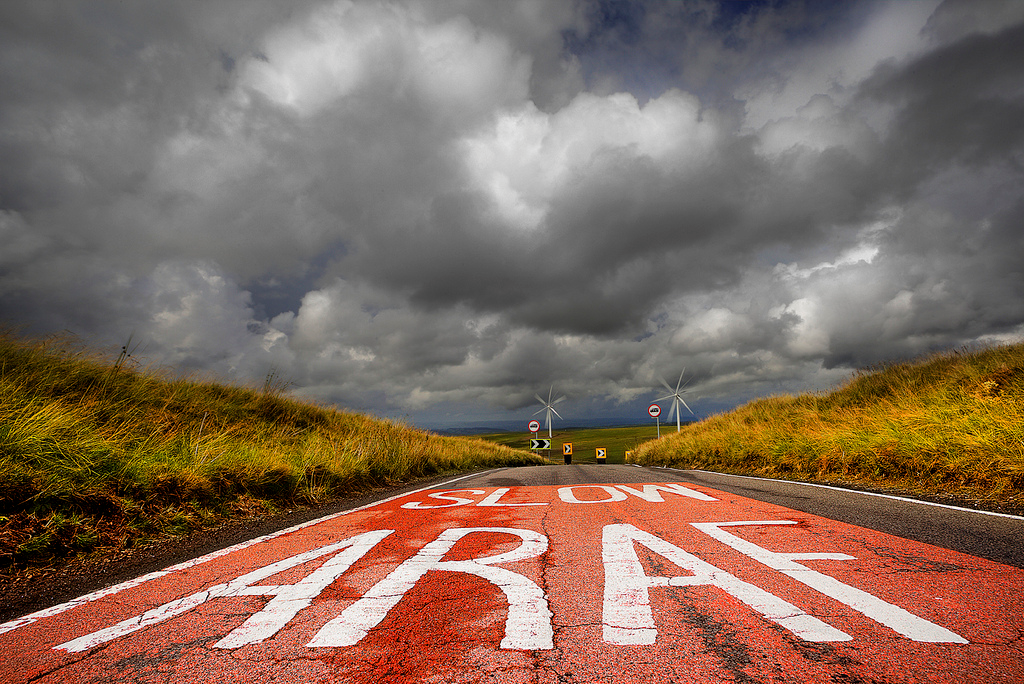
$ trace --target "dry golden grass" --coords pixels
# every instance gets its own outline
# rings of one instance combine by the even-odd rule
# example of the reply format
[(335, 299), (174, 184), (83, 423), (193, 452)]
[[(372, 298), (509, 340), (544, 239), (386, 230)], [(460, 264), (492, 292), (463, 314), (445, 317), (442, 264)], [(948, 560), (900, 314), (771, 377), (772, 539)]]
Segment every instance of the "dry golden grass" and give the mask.
[(860, 372), (840, 388), (830, 393), (765, 398), (691, 425), (682, 432), (641, 446), (634, 455), (637, 463), (822, 481), (834, 481), (979, 501), (987, 505), (1018, 510), (1024, 508), (1024, 343), (971, 352), (960, 350)]
[(276, 511), (280, 507), (320, 503), (337, 496), (355, 494), (421, 477), (481, 467), (543, 463), (539, 456), (474, 439), (436, 436), (398, 424), (288, 399), (268, 379), (261, 391), (167, 376), (133, 367), (127, 344), (118, 359), (104, 361), (61, 340), (29, 341), (5, 333), (0, 336), (0, 574), (97, 550), (123, 549), (158, 537), (179, 534), (214, 525), (228, 517)]

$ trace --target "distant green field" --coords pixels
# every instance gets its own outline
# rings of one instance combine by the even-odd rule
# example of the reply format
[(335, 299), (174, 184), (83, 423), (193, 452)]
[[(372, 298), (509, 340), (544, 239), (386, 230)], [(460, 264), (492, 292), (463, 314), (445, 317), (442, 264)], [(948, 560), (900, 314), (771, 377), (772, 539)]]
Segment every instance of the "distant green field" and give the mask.
[[(563, 462), (562, 444), (570, 442), (573, 446), (572, 463), (596, 463), (596, 449), (600, 447), (607, 449), (606, 463), (614, 463), (621, 464), (625, 462), (625, 451), (634, 449), (640, 444), (657, 438), (656, 426), (653, 422), (649, 425), (609, 428), (588, 428), (557, 430), (553, 432), (552, 447), (549, 458), (556, 462)], [(517, 449), (529, 449), (532, 435), (526, 431), (514, 433), (507, 432), (483, 435), (478, 435), (481, 439)], [(547, 434), (546, 430), (536, 436), (546, 438)], [(669, 434), (663, 424), (662, 435)], [(673, 425), (671, 432), (676, 433)]]

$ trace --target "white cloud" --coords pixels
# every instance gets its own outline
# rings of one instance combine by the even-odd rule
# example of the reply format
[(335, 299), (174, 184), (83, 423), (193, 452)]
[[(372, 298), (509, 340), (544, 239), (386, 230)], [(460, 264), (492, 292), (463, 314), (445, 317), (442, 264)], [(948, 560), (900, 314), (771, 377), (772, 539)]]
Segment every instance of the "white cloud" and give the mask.
[(707, 158), (717, 142), (718, 129), (711, 116), (703, 116), (699, 101), (692, 96), (673, 89), (641, 106), (628, 92), (603, 96), (581, 93), (563, 108), (552, 114), (542, 112), (529, 102), (516, 111), (500, 111), (491, 126), (466, 138), (461, 142), (470, 181), (489, 196), (498, 209), (500, 218), (519, 228), (536, 229), (547, 216), (552, 201), (567, 192), (571, 184), (586, 178), (603, 153), (621, 151), (631, 156), (650, 159), (667, 171), (677, 171)]
[(481, 29), (460, 15), (435, 24), (415, 9), (393, 3), (340, 1), (320, 6), (298, 21), (269, 33), (259, 54), (248, 59), (242, 69), (241, 84), (292, 110), (303, 117), (313, 116), (347, 98), (374, 92), (399, 99), (411, 96), (436, 117), (471, 120), (509, 102), (521, 102), (528, 92), (530, 57), (518, 53), (505, 37)]

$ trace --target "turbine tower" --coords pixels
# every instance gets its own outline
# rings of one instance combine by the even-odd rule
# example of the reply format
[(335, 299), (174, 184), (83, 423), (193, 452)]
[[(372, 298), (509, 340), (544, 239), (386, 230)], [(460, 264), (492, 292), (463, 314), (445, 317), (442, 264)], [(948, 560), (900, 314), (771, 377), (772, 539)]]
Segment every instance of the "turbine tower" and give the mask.
[(671, 393), (658, 399), (660, 401), (671, 398), (674, 401), (668, 417), (670, 421), (674, 412), (676, 416), (677, 426), (677, 432), (681, 431), (681, 420), (680, 422), (681, 410), (678, 405), (685, 406), (690, 413), (693, 414), (692, 410), (685, 402), (682, 397), (686, 390), (682, 389), (686, 384), (681, 382), (685, 371), (685, 366), (680, 375), (674, 390), (664, 379), (660, 379), (661, 384)]
[(552, 439), (551, 415), (552, 413), (560, 419), (563, 419), (553, 406), (567, 398), (564, 395), (552, 401), (553, 385), (549, 388), (549, 394), (546, 402), (540, 395), (535, 394), (535, 398), (544, 406), (532, 415), (536, 415), (542, 412), (546, 412), (545, 422), (549, 433), (549, 439)]

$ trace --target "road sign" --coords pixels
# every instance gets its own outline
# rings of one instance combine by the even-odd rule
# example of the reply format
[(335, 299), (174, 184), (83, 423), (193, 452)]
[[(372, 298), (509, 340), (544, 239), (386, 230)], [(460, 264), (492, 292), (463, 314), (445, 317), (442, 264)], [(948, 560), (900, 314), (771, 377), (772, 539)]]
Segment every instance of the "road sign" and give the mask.
[(598, 463), (603, 463), (606, 461), (607, 449), (605, 448), (596, 448), (596, 457)]
[(530, 431), (534, 433), (538, 432), (540, 428), (540, 423), (535, 420), (531, 420), (528, 426)]
[(573, 447), (572, 443), (563, 443), (562, 448), (563, 446), (563, 455), (572, 455), (573, 451)]
[(660, 416), (661, 410), (661, 406), (657, 404), (653, 404), (648, 407), (648, 412), (650, 416), (656, 418)]
[(540, 439), (531, 439), (531, 450), (549, 450), (551, 447), (551, 440), (546, 438)]

